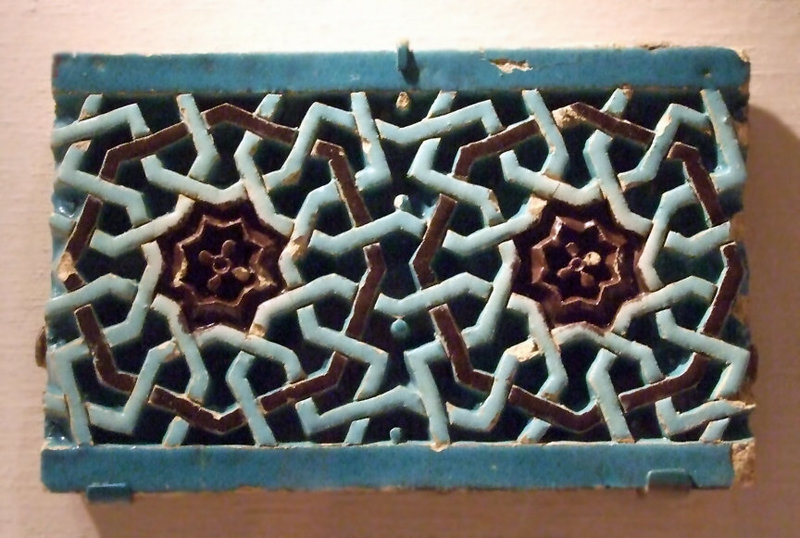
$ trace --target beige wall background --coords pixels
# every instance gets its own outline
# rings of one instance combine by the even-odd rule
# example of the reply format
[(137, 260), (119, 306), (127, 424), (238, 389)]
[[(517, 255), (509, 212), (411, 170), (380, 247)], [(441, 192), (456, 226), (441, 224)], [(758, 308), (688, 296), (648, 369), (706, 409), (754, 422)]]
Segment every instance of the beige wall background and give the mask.
[[(797, 536), (800, 429), (796, 415), (800, 404), (800, 286), (800, 230), (795, 220), (800, 206), (800, 7), (798, 0), (592, 1), (375, 1), (226, 2), (224, 11), (216, 1), (5, 0), (0, 8), (0, 326), (3, 344), (0, 353), (0, 536), (388, 536), (557, 536), (574, 535)], [(80, 495), (46, 493), (38, 475), (42, 422), (40, 398), (46, 374), (34, 365), (33, 348), (48, 290), (49, 232), (47, 226), (53, 165), (48, 142), (54, 107), (50, 95), (50, 56), (57, 51), (134, 53), (392, 49), (404, 37), (415, 49), (670, 44), (728, 46), (746, 51), (752, 62), (749, 180), (745, 195), (748, 251), (751, 271), (751, 324), (762, 361), (756, 389), (759, 405), (752, 424), (758, 439), (757, 486), (730, 491), (638, 494), (632, 491), (531, 492), (362, 492), (302, 493), (247, 491), (223, 494), (139, 496), (132, 505), (88, 505)]]

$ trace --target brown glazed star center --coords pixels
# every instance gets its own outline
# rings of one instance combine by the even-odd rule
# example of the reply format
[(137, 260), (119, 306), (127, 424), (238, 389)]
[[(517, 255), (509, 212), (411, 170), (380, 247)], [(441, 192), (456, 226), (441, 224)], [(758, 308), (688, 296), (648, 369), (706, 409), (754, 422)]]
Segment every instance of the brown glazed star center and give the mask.
[(285, 287), (278, 268), (278, 258), (287, 241), (282, 236), (259, 220), (249, 202), (242, 202), (231, 207), (223, 208), (197, 202), (192, 210), (179, 226), (157, 240), (164, 260), (157, 291), (176, 301), (181, 307), (190, 330), (215, 324), (224, 324), (243, 330), (248, 330), (259, 304), (279, 294)]
[(540, 303), (550, 327), (579, 322), (587, 322), (602, 328), (610, 324), (623, 303), (639, 294), (643, 287), (635, 266), (642, 246), (642, 239), (634, 233), (624, 229), (615, 222), (606, 203), (600, 203), (584, 208), (576, 208), (559, 203), (549, 202), (536, 225), (514, 238), (522, 263), (515, 279), (513, 291), (532, 298)]

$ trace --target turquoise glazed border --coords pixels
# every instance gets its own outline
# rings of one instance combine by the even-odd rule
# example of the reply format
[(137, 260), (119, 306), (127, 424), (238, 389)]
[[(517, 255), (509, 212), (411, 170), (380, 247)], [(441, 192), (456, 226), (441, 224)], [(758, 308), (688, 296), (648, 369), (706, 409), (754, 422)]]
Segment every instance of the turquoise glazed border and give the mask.
[[(705, 48), (624, 49), (489, 50), (479, 52), (451, 51), (414, 52), (413, 56), (418, 72), (411, 80), (398, 69), (398, 54), (392, 52), (265, 54), (238, 55), (216, 54), (144, 56), (134, 55), (111, 56), (90, 54), (58, 55), (54, 59), (53, 82), (55, 93), (122, 92), (128, 94), (162, 92), (215, 93), (219, 92), (250, 93), (277, 91), (395, 90), (412, 88), (422, 90), (472, 90), (537, 88), (583, 90), (612, 88), (627, 85), (643, 88), (650, 86), (696, 89), (705, 88), (736, 89), (749, 79), (749, 64), (731, 49)], [(508, 60), (521, 67), (505, 72), (493, 63)]]
[(646, 442), (634, 444), (612, 443), (484, 446), (470, 443), (457, 443), (442, 451), (432, 451), (429, 444), (409, 443), (401, 446), (386, 444), (352, 447), (296, 446), (268, 449), (244, 446), (188, 447), (165, 448), (150, 446), (104, 446), (84, 447), (49, 445), (42, 453), (43, 482), (53, 491), (83, 490), (91, 486), (113, 484), (141, 492), (228, 490), (244, 487), (307, 490), (342, 488), (464, 488), (497, 489), (611, 487), (616, 488), (641, 488), (653, 484), (653, 478), (661, 473), (690, 477), (693, 486), (704, 488), (730, 486), (733, 479), (730, 444)]

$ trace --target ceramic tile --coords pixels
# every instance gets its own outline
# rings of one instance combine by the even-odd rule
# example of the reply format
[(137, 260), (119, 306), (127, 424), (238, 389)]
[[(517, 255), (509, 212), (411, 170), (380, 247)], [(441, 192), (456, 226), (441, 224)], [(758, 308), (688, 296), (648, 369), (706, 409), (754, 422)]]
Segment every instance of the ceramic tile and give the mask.
[(43, 479), (52, 490), (87, 490), (94, 499), (128, 497), (130, 492), (239, 488), (431, 487), (435, 488), (632, 487), (671, 484), (717, 487), (729, 485), (752, 466), (752, 438), (747, 425), (756, 363), (744, 321), (746, 266), (739, 230), (745, 147), (748, 63), (726, 49), (496, 51), (414, 53), (403, 47), (396, 53), (265, 55), (128, 56), (60, 55), (54, 60), (55, 95), (52, 296), (46, 305), (41, 360), (48, 372)]

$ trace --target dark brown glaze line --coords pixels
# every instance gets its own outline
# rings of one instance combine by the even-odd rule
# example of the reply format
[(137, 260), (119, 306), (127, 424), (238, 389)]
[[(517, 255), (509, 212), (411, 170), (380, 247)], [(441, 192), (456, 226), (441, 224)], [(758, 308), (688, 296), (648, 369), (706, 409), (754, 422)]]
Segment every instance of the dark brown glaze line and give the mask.
[(80, 289), (86, 283), (82, 278), (77, 272), (73, 270), (73, 272), (67, 275), (67, 277), (62, 281), (66, 289), (71, 292)]
[(744, 275), (744, 269), (736, 247), (735, 243), (727, 243), (720, 248), (726, 263), (725, 273), (715, 296), (712, 302), (710, 314), (701, 330), (703, 334), (710, 335), (718, 334), (732, 308)]
[(90, 194), (86, 200), (80, 215), (68, 238), (58, 266), (57, 273), (68, 291), (72, 292), (82, 287), (85, 283), (82, 278), (77, 272), (76, 265), (84, 249), (88, 244), (91, 236), (95, 228), (102, 204), (101, 200)]
[[(694, 387), (701, 379), (707, 368), (709, 359), (703, 355), (694, 352), (690, 358), (689, 365), (685, 371), (675, 377), (669, 377), (658, 382), (619, 394), (620, 403), (626, 412), (680, 393)], [(731, 309), (744, 275), (744, 271), (734, 243), (727, 243), (720, 248), (726, 263), (724, 275), (710, 307), (710, 312), (705, 324), (699, 330), (704, 334), (712, 336), (718, 334)]]
[(153, 154), (160, 149), (180, 140), (188, 134), (188, 127), (183, 123), (177, 123), (150, 135), (121, 144), (110, 149), (106, 153), (98, 176), (107, 181), (114, 182), (119, 165), (124, 161)]
[(91, 305), (86, 305), (78, 308), (73, 312), (81, 333), (94, 359), (93, 361), (94, 367), (100, 381), (110, 387), (129, 394), (133, 391), (138, 376), (118, 370), (111, 348), (107, 342)]
[(264, 395), (258, 399), (264, 413), (268, 413), (286, 404), (293, 403), (307, 398), (315, 394), (336, 386), (339, 382), (349, 359), (340, 353), (334, 352), (329, 362), (328, 367), (324, 374), (312, 377)]
[(452, 364), (456, 379), (461, 383), (484, 392), (490, 392), (494, 379), (492, 375), (473, 369), (469, 357), (469, 352), (461, 334), (458, 326), (447, 303), (430, 309), (429, 313), (445, 351)]
[(95, 227), (96, 220), (99, 214), (102, 204), (101, 200), (92, 195), (88, 195), (80, 216), (73, 229), (69, 237), (65, 246), (65, 252), (67, 252), (75, 259), (79, 257), (85, 247), (88, 243), (91, 235)]
[(253, 132), (264, 138), (289, 144), (293, 143), (297, 135), (297, 129), (275, 123), (260, 117), (229, 103), (225, 103), (207, 110), (201, 113), (209, 127), (222, 123), (231, 123)]
[(445, 195), (440, 194), (431, 219), (420, 244), (411, 261), (412, 266), (421, 287), (425, 288), (435, 284), (437, 280), (436, 276), (431, 267), (431, 263), (435, 254), (439, 249), (445, 237), (447, 225), (457, 204), (455, 200)]
[(342, 147), (325, 141), (317, 140), (312, 150), (312, 155), (321, 157), (329, 160), (334, 176), (340, 187), (341, 192), (353, 221), (356, 226), (363, 226), (372, 220), (366, 205), (357, 187), (344, 150)]
[(379, 243), (374, 243), (363, 248), (367, 269), (362, 285), (358, 290), (352, 306), (351, 313), (345, 332), (348, 337), (355, 338), (360, 338), (365, 330), (367, 321), (380, 292), (380, 284), (386, 272), (386, 266), (381, 247)]
[(619, 394), (619, 400), (625, 412), (631, 411), (640, 407), (654, 403), (662, 399), (676, 395), (695, 386), (701, 379), (706, 370), (709, 359), (703, 355), (695, 353), (690, 357), (688, 367), (679, 375), (666, 378), (652, 384), (625, 392)]
[(716, 189), (708, 172), (703, 165), (699, 151), (695, 147), (676, 141), (671, 147), (666, 158), (673, 158), (682, 160), (691, 179), (690, 183), (709, 219), (714, 226), (724, 223), (726, 219), (719, 200)]
[(511, 405), (521, 408), (533, 416), (544, 420), (554, 425), (576, 432), (583, 432), (600, 423), (602, 419), (601, 413), (596, 403), (581, 413), (577, 413), (565, 407), (536, 395), (514, 384), (510, 390), (508, 400)]
[(225, 413), (216, 413), (182, 395), (179, 395), (160, 386), (155, 386), (149, 397), (149, 404), (172, 413), (184, 419), (191, 425), (216, 434), (224, 434), (244, 425), (246, 421), (245, 415), (239, 407)]
[(510, 149), (527, 138), (540, 132), (536, 121), (532, 118), (517, 125), (475, 142), (460, 147), (459, 155), (454, 167), (454, 175), (463, 178), (467, 177), (473, 164), (479, 157), (498, 154)]
[(585, 103), (578, 102), (566, 107), (566, 111), (571, 111), (587, 122), (607, 133), (624, 137), (637, 142), (643, 145), (647, 145), (651, 144), (655, 136), (653, 131), (639, 125), (603, 112)]

